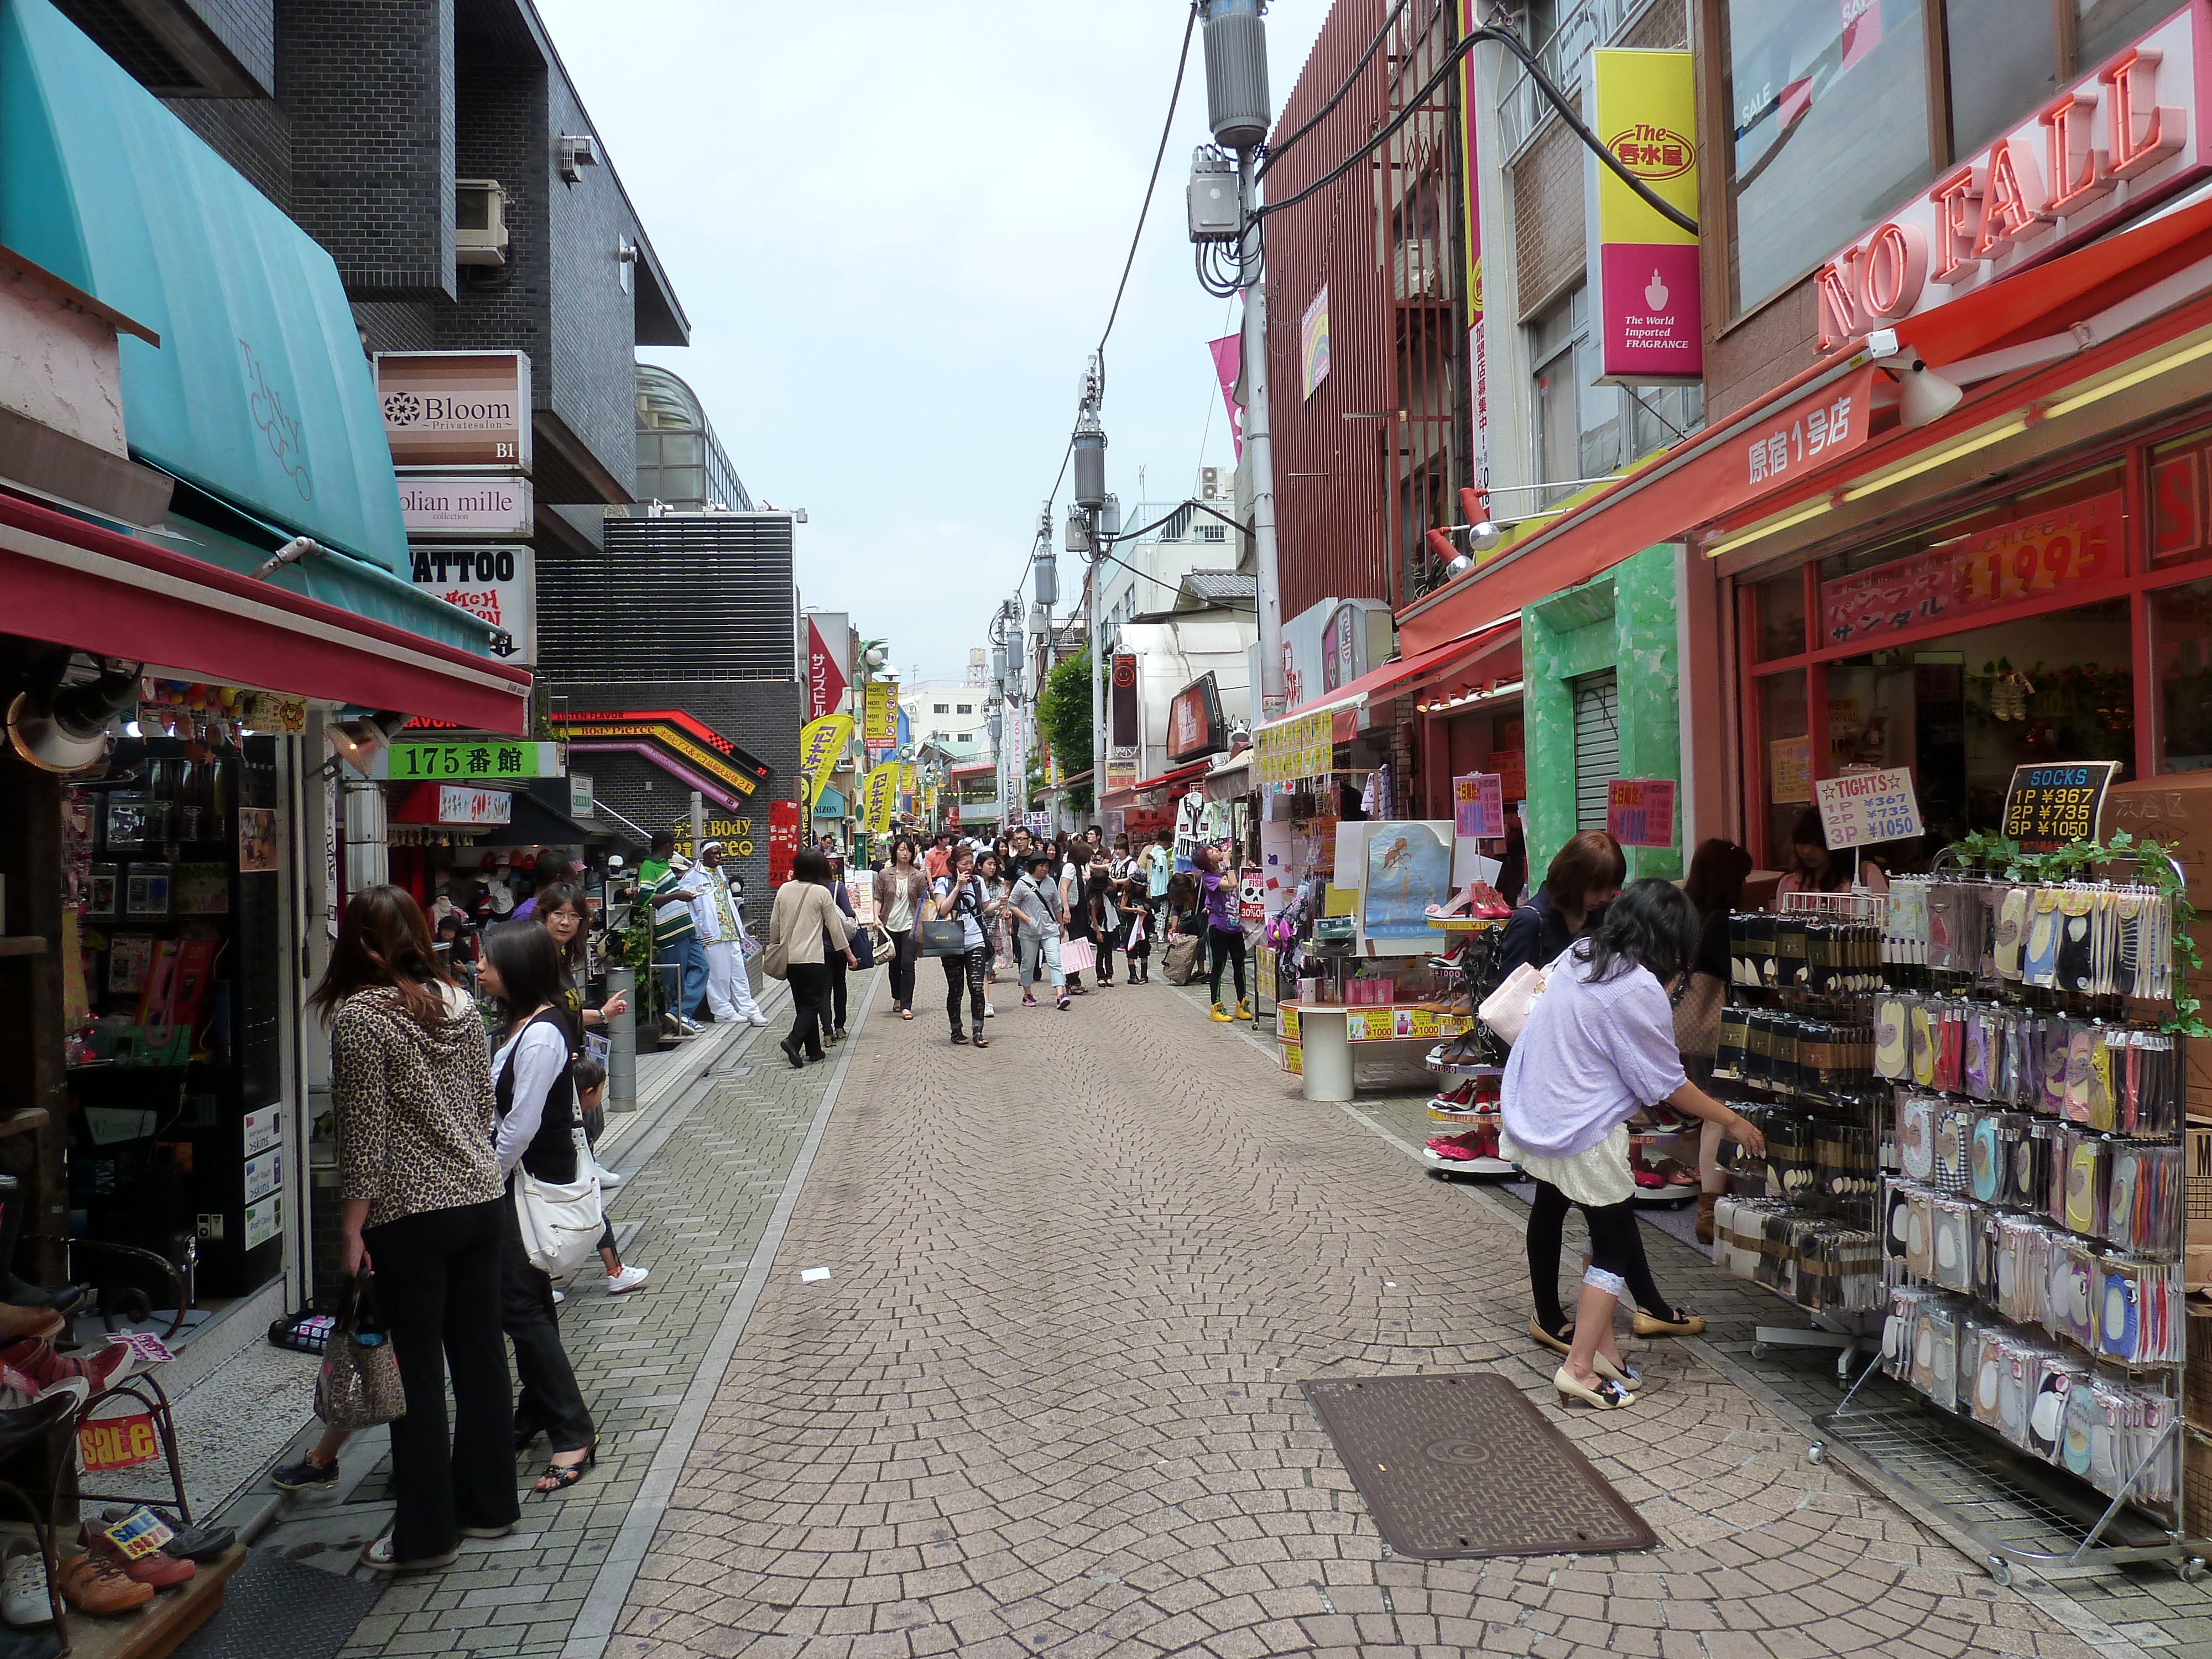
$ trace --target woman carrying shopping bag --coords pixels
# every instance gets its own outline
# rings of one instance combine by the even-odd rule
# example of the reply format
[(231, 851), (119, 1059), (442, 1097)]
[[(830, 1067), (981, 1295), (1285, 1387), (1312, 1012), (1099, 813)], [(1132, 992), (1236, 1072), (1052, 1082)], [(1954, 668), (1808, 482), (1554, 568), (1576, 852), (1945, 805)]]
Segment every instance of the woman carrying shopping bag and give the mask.
[(1017, 927), (1020, 977), (1024, 1007), (1037, 1006), (1033, 988), (1039, 978), (1048, 974), (1059, 1010), (1066, 1011), (1070, 1006), (1060, 962), (1061, 915), (1058, 903), (1058, 886), (1052, 875), (1054, 857), (1047, 851), (1032, 852), (1007, 902)]
[[(441, 1568), (456, 1559), (459, 1538), (504, 1536), (520, 1518), (505, 1430), (510, 1402), (508, 1369), (498, 1319), (503, 1197), (491, 1136), (495, 1098), (483, 1026), (470, 1000), (450, 983), (416, 902), (398, 887), (375, 885), (355, 894), (348, 904), (325, 975), (309, 1001), (331, 1026), (331, 1097), (341, 1180), (341, 1263), (348, 1277), (374, 1271), (380, 1309), (398, 1365), (406, 1411), (391, 1424), (392, 1526), (362, 1549), (362, 1564), (383, 1572)], [(446, 1401), (449, 1369), (455, 1410), (449, 1439)]]
[(542, 1432), (550, 1439), (552, 1458), (533, 1490), (548, 1494), (575, 1485), (596, 1462), (596, 1431), (560, 1339), (550, 1276), (530, 1261), (515, 1194), (524, 1176), (554, 1188), (568, 1188), (579, 1179), (574, 1095), (557, 945), (543, 927), (522, 922), (489, 932), (479, 983), (503, 1006), (507, 1024), (492, 1064), (497, 1122), (494, 1146), (509, 1197), (503, 1215), (501, 1323), (514, 1348), (520, 1387), (512, 1421), (514, 1449), (523, 1450)]
[(793, 1027), (779, 1046), (793, 1070), (825, 1057), (824, 1042), (830, 1033), (829, 951), (840, 951), (846, 967), (856, 967), (848, 924), (832, 898), (830, 859), (817, 848), (805, 848), (794, 855), (792, 878), (778, 889), (772, 909), (763, 968), (772, 976), (783, 977), (790, 986), (794, 1010)]

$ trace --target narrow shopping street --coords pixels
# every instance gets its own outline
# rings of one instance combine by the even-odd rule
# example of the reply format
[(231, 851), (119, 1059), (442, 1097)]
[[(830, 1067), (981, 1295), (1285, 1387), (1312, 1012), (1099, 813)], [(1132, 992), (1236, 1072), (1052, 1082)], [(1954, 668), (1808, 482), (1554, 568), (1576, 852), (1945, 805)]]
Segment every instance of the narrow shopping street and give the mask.
[[(1248, 1034), (1205, 1022), (1189, 994), (1159, 983), (1093, 994), (1066, 1013), (1022, 1010), (1003, 987), (988, 1053), (946, 1044), (925, 986), (915, 1022), (893, 1018), (879, 990), (859, 1032), (776, 1256), (626, 1595), (610, 1655), (843, 1656), (1471, 1651), (1744, 1656), (1833, 1653), (2081, 1655), (2142, 1650), (2072, 1600), (1998, 1588), (1959, 1553), (1836, 1468), (1808, 1465), (1802, 1431), (1713, 1369), (1696, 1343), (1638, 1344), (1652, 1386), (1637, 1408), (1607, 1419), (1559, 1413), (1547, 1386), (1552, 1363), (1526, 1340), (1521, 1243), (1508, 1205), (1424, 1178), (1364, 1108), (1307, 1103)], [(1660, 1534), (1660, 1550), (1638, 1555), (1426, 1563), (1390, 1557), (1298, 1388), (1309, 1376), (1495, 1370), (1537, 1398)], [(599, 1652), (588, 1613), (568, 1653)]]

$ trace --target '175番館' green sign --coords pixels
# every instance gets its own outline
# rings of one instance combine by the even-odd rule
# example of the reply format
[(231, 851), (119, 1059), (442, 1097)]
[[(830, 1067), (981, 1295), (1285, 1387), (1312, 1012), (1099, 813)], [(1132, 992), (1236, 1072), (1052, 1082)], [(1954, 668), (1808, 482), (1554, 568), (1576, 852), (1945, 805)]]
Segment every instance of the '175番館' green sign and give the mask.
[(566, 773), (562, 744), (527, 741), (460, 740), (446, 742), (395, 744), (371, 762), (370, 777), (396, 781), (500, 781), (559, 777)]

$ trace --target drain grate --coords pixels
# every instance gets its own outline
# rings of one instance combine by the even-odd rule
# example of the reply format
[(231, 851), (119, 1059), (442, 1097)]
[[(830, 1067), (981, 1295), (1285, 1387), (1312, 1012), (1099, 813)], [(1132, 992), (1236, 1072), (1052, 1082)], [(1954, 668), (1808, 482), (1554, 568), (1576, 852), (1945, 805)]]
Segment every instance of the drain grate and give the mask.
[(379, 1585), (301, 1565), (277, 1548), (252, 1548), (225, 1585), (222, 1604), (210, 1620), (175, 1650), (175, 1659), (331, 1659), (346, 1643), (380, 1595)]
[(1658, 1540), (1647, 1524), (1530, 1401), (1502, 1376), (1474, 1374), (1307, 1380), (1304, 1387), (1389, 1547), (1400, 1555), (1425, 1559), (1622, 1552), (1653, 1547)]

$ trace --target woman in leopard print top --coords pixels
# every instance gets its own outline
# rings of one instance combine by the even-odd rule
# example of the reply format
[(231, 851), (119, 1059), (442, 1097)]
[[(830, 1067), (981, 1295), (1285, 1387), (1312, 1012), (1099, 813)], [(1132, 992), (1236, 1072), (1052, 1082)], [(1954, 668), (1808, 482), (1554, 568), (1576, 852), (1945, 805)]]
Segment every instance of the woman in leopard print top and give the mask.
[[(421, 909), (405, 890), (389, 885), (368, 888), (350, 899), (325, 976), (310, 1002), (331, 1024), (333, 1107), (342, 1181), (342, 1253), (348, 1274), (373, 1267), (377, 1297), (401, 1373), (407, 1412), (390, 1425), (396, 1510), (392, 1528), (362, 1549), (362, 1562), (379, 1571), (443, 1567), (456, 1558), (459, 1536), (503, 1536), (520, 1518), (507, 1438), (512, 1401), (498, 1294), (504, 1191), (491, 1139), (493, 1097), (485, 1034), (471, 1000), (448, 981)], [(450, 1439), (444, 1401), (448, 1364), (457, 1412)]]

